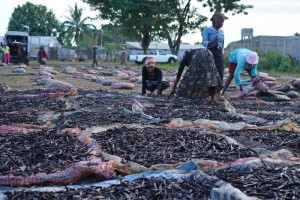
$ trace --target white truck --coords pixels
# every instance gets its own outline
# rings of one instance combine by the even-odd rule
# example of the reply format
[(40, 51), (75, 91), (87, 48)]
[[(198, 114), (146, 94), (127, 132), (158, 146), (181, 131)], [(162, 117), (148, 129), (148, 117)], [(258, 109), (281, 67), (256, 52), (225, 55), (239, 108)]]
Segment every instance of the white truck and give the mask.
[(130, 54), (129, 59), (131, 62), (135, 62), (139, 64), (144, 63), (147, 57), (154, 57), (156, 61), (156, 62), (161, 63), (175, 63), (178, 59), (178, 57), (176, 55), (168, 54), (164, 51), (162, 50), (149, 50), (149, 53), (147, 54), (135, 55), (131, 55)]

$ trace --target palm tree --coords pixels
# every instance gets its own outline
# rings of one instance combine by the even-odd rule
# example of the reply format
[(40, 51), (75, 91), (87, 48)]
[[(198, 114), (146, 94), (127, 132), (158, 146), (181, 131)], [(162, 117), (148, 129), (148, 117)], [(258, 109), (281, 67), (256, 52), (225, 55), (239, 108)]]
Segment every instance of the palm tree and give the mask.
[(83, 39), (85, 34), (89, 34), (90, 33), (97, 28), (94, 25), (86, 22), (92, 18), (88, 17), (82, 19), (83, 9), (78, 7), (76, 2), (74, 7), (75, 8), (73, 8), (69, 6), (69, 12), (70, 16), (66, 16), (67, 20), (62, 23), (64, 28), (63, 36), (64, 40), (68, 46), (79, 46), (80, 44), (81, 39)]

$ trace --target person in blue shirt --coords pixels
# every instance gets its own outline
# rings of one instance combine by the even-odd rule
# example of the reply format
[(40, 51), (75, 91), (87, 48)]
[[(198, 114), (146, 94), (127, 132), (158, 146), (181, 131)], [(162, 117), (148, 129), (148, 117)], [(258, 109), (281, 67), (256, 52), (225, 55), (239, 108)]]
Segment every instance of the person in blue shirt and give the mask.
[(244, 48), (239, 48), (233, 51), (232, 51), (230, 55), (228, 64), (229, 74), (227, 78), (223, 89), (221, 93), (222, 97), (233, 79), (235, 79), (235, 81), (236, 85), (240, 87), (240, 91), (243, 91), (243, 88), (241, 80), (240, 75), (243, 70), (247, 71), (250, 76), (252, 80), (252, 85), (254, 85), (260, 80), (256, 77), (257, 75), (257, 65), (259, 61), (259, 57), (257, 53), (248, 49)]
[[(210, 20), (212, 21), (212, 26), (208, 27), (203, 30), (201, 34), (202, 36), (202, 45), (210, 51), (213, 55), (215, 63), (215, 65), (221, 78), (221, 80), (223, 80), (224, 70), (224, 58), (223, 54), (224, 50), (224, 31), (221, 29), (223, 25), (225, 18), (223, 14), (219, 13), (214, 13)], [(219, 93), (215, 96), (216, 100), (222, 100)]]

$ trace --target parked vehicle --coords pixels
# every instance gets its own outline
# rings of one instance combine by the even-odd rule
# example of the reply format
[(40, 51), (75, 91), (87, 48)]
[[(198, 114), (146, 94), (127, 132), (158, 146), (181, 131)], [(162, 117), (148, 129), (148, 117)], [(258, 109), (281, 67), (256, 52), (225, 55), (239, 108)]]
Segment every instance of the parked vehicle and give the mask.
[(7, 44), (9, 46), (10, 50), (10, 62), (15, 63), (24, 63), (28, 65), (29, 63), (29, 54), (28, 56), (29, 48), (29, 35), (27, 32), (13, 31), (7, 31), (3, 39), (3, 44)]
[(154, 57), (156, 61), (156, 62), (163, 63), (175, 63), (178, 59), (178, 57), (176, 55), (168, 54), (164, 51), (162, 50), (149, 50), (149, 53), (147, 54), (135, 55), (131, 55), (129, 56), (129, 60), (132, 62), (140, 63), (144, 63), (147, 57)]

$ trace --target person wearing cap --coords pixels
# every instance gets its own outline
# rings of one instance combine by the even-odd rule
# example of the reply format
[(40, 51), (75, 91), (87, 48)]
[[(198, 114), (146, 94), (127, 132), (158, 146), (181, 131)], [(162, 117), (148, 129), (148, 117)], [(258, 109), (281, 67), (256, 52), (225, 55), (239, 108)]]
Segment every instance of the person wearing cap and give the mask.
[(254, 85), (260, 80), (256, 77), (257, 75), (257, 65), (259, 61), (259, 57), (257, 53), (248, 49), (244, 48), (239, 48), (233, 51), (232, 51), (230, 55), (228, 64), (229, 74), (227, 78), (223, 89), (221, 93), (222, 97), (223, 96), (230, 84), (233, 79), (235, 79), (235, 81), (236, 85), (240, 87), (240, 91), (243, 91), (243, 86), (241, 80), (240, 75), (243, 70), (247, 71), (250, 76), (252, 80), (252, 85)]
[(170, 83), (165, 81), (162, 81), (162, 70), (155, 66), (156, 64), (156, 60), (152, 57), (147, 57), (147, 59), (145, 61), (145, 66), (143, 66), (142, 71), (142, 95), (146, 95), (146, 90), (149, 90), (153, 96), (161, 95), (163, 90), (164, 90), (170, 87)]
[[(224, 58), (223, 54), (224, 50), (224, 32), (222, 29), (225, 18), (224, 14), (218, 13), (214, 13), (210, 20), (212, 21), (212, 26), (206, 28), (201, 32), (202, 38), (202, 45), (212, 52), (214, 58), (215, 64), (222, 81), (223, 81), (224, 71)], [(222, 100), (224, 99), (220, 96), (220, 92), (215, 96), (216, 100)]]

